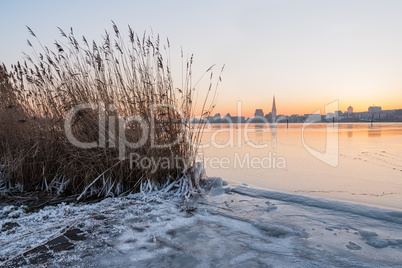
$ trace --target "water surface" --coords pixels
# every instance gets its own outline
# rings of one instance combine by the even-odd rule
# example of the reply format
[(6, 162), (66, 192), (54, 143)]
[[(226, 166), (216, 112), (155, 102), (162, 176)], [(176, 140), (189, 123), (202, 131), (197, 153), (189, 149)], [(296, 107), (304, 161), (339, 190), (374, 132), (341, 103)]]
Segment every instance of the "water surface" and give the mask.
[[(235, 183), (245, 183), (261, 188), (321, 197), (376, 206), (402, 210), (402, 123), (343, 123), (337, 124), (315, 123), (303, 128), (303, 124), (278, 124), (276, 128), (261, 124), (213, 124), (204, 132), (202, 142), (208, 147), (201, 150), (208, 176), (219, 176), (228, 181)], [(332, 163), (316, 157), (329, 151), (329, 157)], [(317, 152), (315, 156), (308, 150)]]

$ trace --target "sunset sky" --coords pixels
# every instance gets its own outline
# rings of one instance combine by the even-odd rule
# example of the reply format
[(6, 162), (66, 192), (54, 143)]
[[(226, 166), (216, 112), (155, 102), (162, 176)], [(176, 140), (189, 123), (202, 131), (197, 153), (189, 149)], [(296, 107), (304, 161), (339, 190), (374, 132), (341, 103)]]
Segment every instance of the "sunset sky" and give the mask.
[(299, 0), (243, 1), (7, 1), (1, 2), (0, 31), (0, 61), (9, 66), (22, 58), (22, 51), (30, 53), (26, 40), (30, 37), (24, 25), (30, 26), (45, 45), (52, 47), (55, 39), (61, 39), (57, 26), (67, 30), (72, 25), (77, 36), (84, 35), (89, 39), (101, 40), (105, 28), (111, 30), (111, 20), (115, 21), (122, 31), (130, 24), (136, 32), (152, 31), (170, 39), (172, 61), (179, 60), (181, 46), (186, 54), (195, 53), (194, 76), (199, 77), (211, 64), (217, 64), (217, 73), (222, 65), (226, 65), (219, 91), (218, 102), (214, 112), (236, 114), (237, 101), (242, 101), (243, 115), (251, 116), (256, 108), (261, 108), (268, 114), (272, 104), (272, 95), (276, 96), (278, 114), (312, 113), (337, 99), (343, 112), (350, 105), (357, 111), (367, 111), (368, 106), (375, 104), (385, 109), (402, 108), (402, 1), (379, 0), (375, 1), (364, 0), (310, 1)]

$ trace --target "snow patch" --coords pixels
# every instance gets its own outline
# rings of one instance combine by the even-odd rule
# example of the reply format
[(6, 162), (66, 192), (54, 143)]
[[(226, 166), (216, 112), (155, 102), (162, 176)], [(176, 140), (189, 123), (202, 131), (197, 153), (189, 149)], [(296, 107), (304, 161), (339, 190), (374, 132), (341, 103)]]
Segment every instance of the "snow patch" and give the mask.
[(400, 224), (402, 224), (402, 219), (399, 214), (394, 211), (385, 209), (372, 207), (356, 204), (346, 203), (338, 201), (312, 197), (304, 196), (300, 195), (267, 190), (255, 189), (248, 187), (239, 186), (232, 189), (232, 192), (252, 197), (263, 198), (278, 200), (296, 204), (324, 209), (349, 213), (366, 217), (379, 220), (388, 221)]

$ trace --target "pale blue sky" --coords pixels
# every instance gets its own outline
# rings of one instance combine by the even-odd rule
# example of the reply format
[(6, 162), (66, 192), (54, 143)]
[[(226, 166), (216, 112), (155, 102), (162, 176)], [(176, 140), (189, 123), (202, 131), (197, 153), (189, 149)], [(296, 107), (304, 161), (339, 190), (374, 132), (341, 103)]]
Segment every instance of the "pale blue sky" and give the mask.
[(195, 54), (195, 74), (199, 75), (212, 64), (226, 64), (216, 112), (235, 112), (237, 100), (243, 100), (244, 114), (252, 114), (255, 108), (262, 108), (267, 112), (271, 107), (272, 95), (276, 94), (278, 113), (311, 113), (336, 99), (340, 101), (340, 109), (345, 110), (350, 104), (357, 110), (366, 110), (370, 104), (381, 105), (385, 108), (402, 108), (402, 9), (402, 1), (396, 0), (371, 1), (367, 0), (329, 1), (280, 0), (262, 1), (6, 1), (1, 1), (0, 32), (0, 60), (9, 65), (22, 58), (21, 51), (30, 52), (25, 39), (30, 37), (24, 25), (30, 26), (44, 44), (51, 46), (55, 39), (61, 39), (57, 27), (67, 29), (72, 25), (77, 36), (84, 35), (99, 40), (105, 29), (111, 30), (111, 20), (115, 21), (123, 33), (129, 23), (139, 33), (150, 29), (164, 37), (169, 37), (172, 47), (172, 57), (178, 58), (181, 45), (186, 52)]

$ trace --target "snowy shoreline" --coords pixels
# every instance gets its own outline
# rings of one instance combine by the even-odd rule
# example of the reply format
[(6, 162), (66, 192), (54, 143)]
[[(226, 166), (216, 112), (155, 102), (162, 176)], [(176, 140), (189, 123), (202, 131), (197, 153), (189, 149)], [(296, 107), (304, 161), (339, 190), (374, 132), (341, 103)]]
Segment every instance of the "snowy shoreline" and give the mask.
[(55, 267), (63, 266), (90, 267), (119, 266), (140, 267), (157, 266), (164, 267), (175, 266), (208, 267), (213, 266), (228, 267), (234, 265), (276, 267), (290, 266), (295, 267), (337, 267), (341, 266), (366, 267), (399, 267), (402, 260), (402, 212), (292, 194), (277, 192), (227, 184), (219, 178), (209, 178), (209, 186), (206, 194), (187, 202), (169, 192), (153, 192), (116, 198), (108, 198), (95, 204), (64, 204), (46, 207), (37, 212), (26, 213), (23, 207), (5, 206), (0, 212), (0, 261), (5, 265), (31, 266), (45, 264)]

